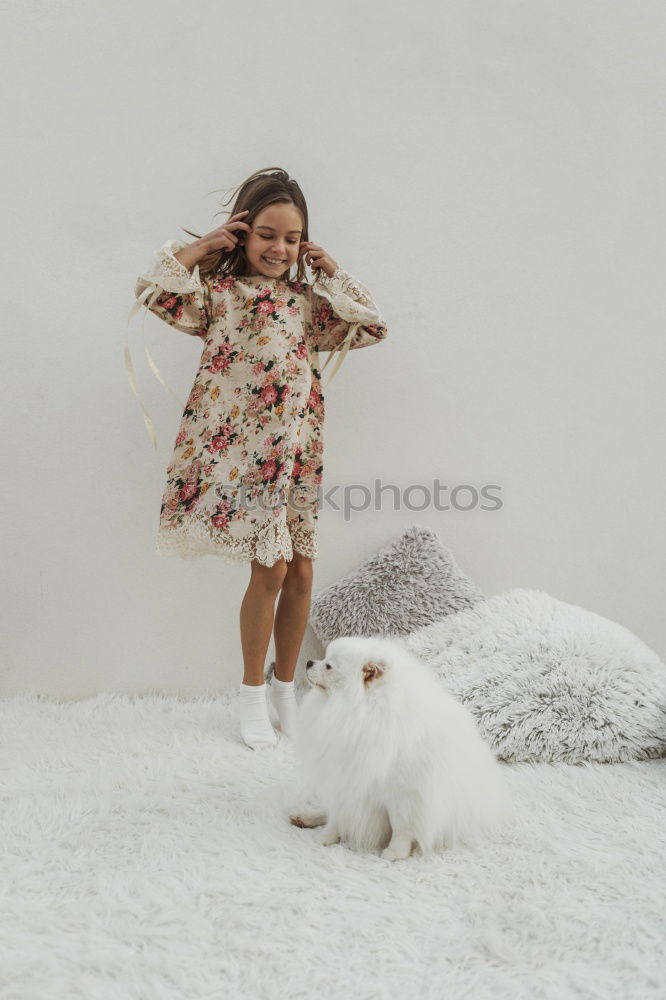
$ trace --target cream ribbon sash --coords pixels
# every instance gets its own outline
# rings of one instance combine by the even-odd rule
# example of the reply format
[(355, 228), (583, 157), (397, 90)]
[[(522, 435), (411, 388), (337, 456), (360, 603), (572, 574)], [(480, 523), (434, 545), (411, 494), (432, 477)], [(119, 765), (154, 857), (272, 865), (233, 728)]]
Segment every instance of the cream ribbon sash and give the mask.
[(339, 357), (325, 386), (328, 387), (338, 371), (350, 347), (352, 341), (358, 329), (363, 324), (359, 322), (350, 322), (348, 331), (344, 339), (335, 351), (330, 352), (327, 360), (322, 369), (322, 378), (327, 366), (336, 353)]
[[(163, 292), (162, 288), (155, 283), (149, 283), (146, 288), (136, 299), (130, 310), (128, 317), (128, 325), (144, 303), (147, 303), (141, 326), (144, 337), (144, 350), (150, 367), (158, 381), (171, 392), (178, 402), (182, 412), (186, 406), (181, 402), (177, 394), (166, 381), (163, 377), (149, 352), (145, 337), (145, 316), (157, 297)], [(156, 451), (157, 449), (157, 441), (153, 422), (137, 390), (132, 360), (127, 339), (124, 349), (124, 361), (130, 386), (137, 397), (142, 410), (145, 424), (150, 438)], [(150, 301), (146, 301), (150, 295)]]
[[(145, 316), (156, 299), (164, 290), (154, 282), (148, 284), (144, 291), (137, 297), (129, 312), (128, 319), (128, 325), (145, 302), (146, 306), (142, 322), (142, 331), (144, 338), (144, 349), (149, 366), (156, 378), (164, 387), (170, 391), (179, 404), (182, 412), (186, 408), (175, 392), (162, 376), (156, 364), (150, 354), (145, 339)], [(141, 398), (137, 389), (133, 364), (127, 339), (124, 349), (124, 361), (128, 379), (131, 388), (138, 400), (141, 407), (146, 428), (155, 449), (157, 451), (157, 440), (153, 422)], [(326, 384), (326, 389), (337, 373), (350, 347), (352, 341), (358, 329), (362, 324), (358, 322), (349, 323), (349, 329), (344, 339), (336, 349), (330, 352), (321, 372), (322, 378), (327, 367), (334, 355), (339, 355)]]

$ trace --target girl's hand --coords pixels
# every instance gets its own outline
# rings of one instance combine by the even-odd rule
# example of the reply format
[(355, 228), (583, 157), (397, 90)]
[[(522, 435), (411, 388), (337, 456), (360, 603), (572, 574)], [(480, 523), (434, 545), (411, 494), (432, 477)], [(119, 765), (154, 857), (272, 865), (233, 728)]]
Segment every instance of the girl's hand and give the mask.
[(302, 241), (300, 245), (299, 254), (299, 258), (305, 256), (306, 261), (313, 269), (320, 268), (325, 272), (328, 277), (332, 277), (339, 266), (326, 252), (323, 248), (310, 241)]
[(244, 229), (251, 233), (252, 231), (251, 227), (244, 221), (239, 221), (243, 215), (248, 214), (249, 210), (244, 210), (234, 215), (224, 224), (203, 237), (203, 242), (207, 245), (209, 252), (225, 251), (230, 252), (234, 250), (238, 242), (238, 237), (234, 234), (233, 230), (240, 229)]

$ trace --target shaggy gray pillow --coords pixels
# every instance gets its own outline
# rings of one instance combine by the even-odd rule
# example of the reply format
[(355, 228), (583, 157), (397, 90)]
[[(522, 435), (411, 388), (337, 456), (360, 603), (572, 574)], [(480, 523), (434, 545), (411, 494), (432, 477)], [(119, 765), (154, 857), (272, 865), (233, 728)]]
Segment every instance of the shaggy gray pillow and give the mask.
[(343, 578), (314, 595), (311, 605), (309, 621), (317, 636), (324, 645), (340, 636), (403, 635), (452, 613), (468, 608), (485, 599), (483, 593), (459, 568), (451, 552), (442, 544), (434, 530), (414, 524), (396, 540), (384, 547)]
[(507, 761), (616, 762), (657, 757), (666, 754), (666, 666), (646, 644), (624, 627), (597, 614), (558, 600), (539, 590), (512, 589), (397, 640), (434, 668), (445, 684), (474, 714), (480, 731), (497, 755)]

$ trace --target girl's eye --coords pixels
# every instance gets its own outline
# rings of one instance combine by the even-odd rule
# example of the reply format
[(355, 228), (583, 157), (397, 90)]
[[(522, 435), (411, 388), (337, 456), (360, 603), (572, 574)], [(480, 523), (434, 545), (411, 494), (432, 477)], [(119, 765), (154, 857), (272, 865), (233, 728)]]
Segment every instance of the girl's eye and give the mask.
[[(272, 237), (264, 236), (263, 235), (260, 237), (266, 240), (270, 240), (271, 238)], [(288, 243), (293, 244), (297, 243), (299, 241), (293, 240), (289, 240)]]

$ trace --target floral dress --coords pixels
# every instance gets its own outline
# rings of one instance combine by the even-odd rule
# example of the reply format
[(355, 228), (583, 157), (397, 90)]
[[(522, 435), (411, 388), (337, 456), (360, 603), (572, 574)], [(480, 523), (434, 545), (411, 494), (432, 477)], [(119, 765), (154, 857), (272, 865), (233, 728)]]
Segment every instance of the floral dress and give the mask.
[(294, 550), (314, 560), (317, 556), (316, 532), (323, 468), (324, 399), (319, 364), (320, 352), (340, 351), (334, 374), (347, 351), (378, 343), (387, 337), (387, 328), (368, 290), (340, 266), (331, 278), (319, 271), (313, 284), (258, 275), (248, 276), (199, 275), (198, 264), (190, 271), (173, 255), (186, 244), (170, 239), (157, 251), (151, 267), (136, 280), (135, 300), (176, 329), (200, 338), (203, 346), (199, 366), (179, 425), (162, 498), (157, 536), (157, 551), (190, 559), (212, 554), (243, 562), (257, 561), (269, 567), (281, 558), (292, 560)]

